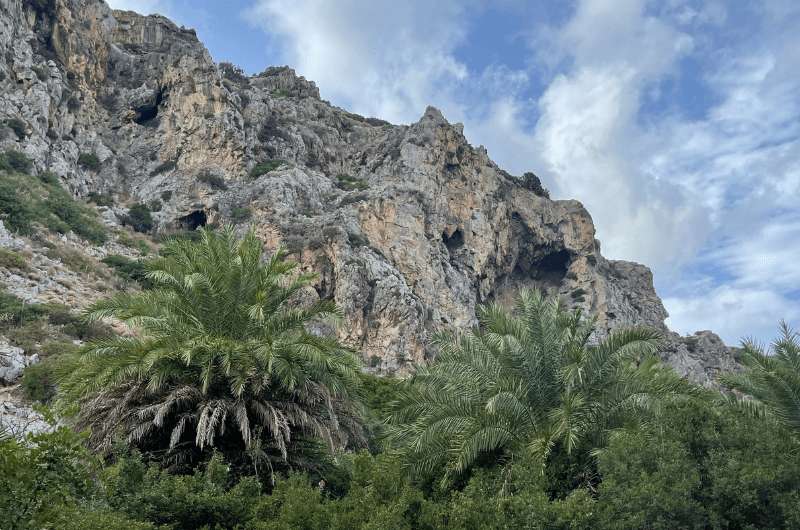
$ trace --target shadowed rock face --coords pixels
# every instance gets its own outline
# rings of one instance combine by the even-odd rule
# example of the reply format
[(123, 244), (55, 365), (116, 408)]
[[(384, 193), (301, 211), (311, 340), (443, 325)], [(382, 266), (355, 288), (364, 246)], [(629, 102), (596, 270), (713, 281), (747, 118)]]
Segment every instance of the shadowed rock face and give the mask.
[[(231, 220), (236, 209), (250, 208), (249, 221), (269, 247), (287, 246), (304, 268), (320, 273), (315, 291), (308, 296), (334, 298), (346, 315), (340, 337), (362, 352), (374, 370), (393, 373), (429, 356), (428, 339), (436, 330), (475, 325), (475, 305), (490, 301), (510, 303), (517, 288), (537, 286), (597, 316), (600, 334), (623, 325), (646, 324), (664, 330), (665, 309), (654, 290), (650, 271), (640, 264), (606, 260), (601, 254), (590, 215), (578, 201), (552, 201), (534, 173), (517, 178), (496, 167), (483, 147), (469, 146), (459, 124), (449, 124), (439, 111), (429, 106), (417, 123), (400, 126), (352, 114), (321, 100), (316, 86), (287, 67), (274, 67), (248, 78), (227, 65), (215, 65), (193, 31), (179, 28), (165, 18), (112, 10), (97, 0), (53, 0), (46, 2), (0, 0), (0, 44), (7, 52), (0, 59), (0, 115), (23, 120), (29, 132), (23, 141), (1, 131), (0, 147), (25, 150), (40, 171), (46, 168), (60, 175), (75, 194), (112, 193), (120, 204), (163, 198), (161, 210), (153, 214), (160, 229), (197, 227)], [(665, 358), (691, 378), (707, 383), (719, 367), (734, 366), (729, 351), (716, 339), (689, 341), (670, 333)], [(95, 153), (102, 162), (98, 170), (83, 170), (77, 162), (80, 153)], [(103, 214), (113, 224), (117, 209)]]

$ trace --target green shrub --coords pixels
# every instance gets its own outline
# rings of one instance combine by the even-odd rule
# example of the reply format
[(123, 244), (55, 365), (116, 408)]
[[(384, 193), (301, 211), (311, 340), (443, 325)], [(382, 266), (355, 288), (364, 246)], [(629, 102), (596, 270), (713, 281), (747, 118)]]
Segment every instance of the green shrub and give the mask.
[(166, 190), (161, 193), (161, 200), (164, 202), (169, 202), (171, 199), (173, 194), (172, 190)]
[(40, 361), (40, 362), (29, 366), (25, 368), (21, 382), (21, 386), (23, 393), (28, 400), (46, 403), (50, 401), (55, 395), (56, 391), (56, 379), (55, 370), (52, 362), (46, 361)]
[(269, 160), (256, 164), (251, 170), (249, 174), (250, 178), (255, 179), (262, 175), (273, 171), (288, 163), (283, 160), (273, 159), (275, 160)]
[[(93, 243), (101, 244), (107, 240), (106, 228), (97, 221), (97, 215), (95, 211), (76, 201), (62, 188), (58, 179), (51, 173), (43, 172), (38, 179), (19, 173), (11, 173), (0, 180), (0, 215), (9, 228), (20, 233), (27, 234), (33, 233), (34, 223), (40, 223), (55, 232), (65, 233), (71, 230)], [(5, 152), (3, 160), (7, 159)]]
[(42, 318), (34, 318), (36, 319), (23, 320), (19, 323), (4, 330), (4, 334), (11, 344), (13, 344), (23, 349), (29, 355), (40, 352), (41, 346), (50, 338), (54, 331), (47, 325), (47, 321)]
[(2, 214), (4, 224), (8, 228), (13, 231), (29, 235), (32, 231), (32, 224), (37, 218), (36, 213), (29, 202), (25, 199), (16, 185), (12, 182), (0, 179), (0, 214)]
[(56, 186), (60, 187), (60, 180), (58, 176), (54, 173), (50, 171), (41, 171), (38, 176), (40, 180), (43, 183), (47, 185)]
[(100, 167), (101, 163), (98, 157), (93, 153), (85, 153), (83, 152), (79, 154), (78, 160), (78, 164), (81, 168), (86, 169), (92, 171), (97, 171)]
[(4, 120), (4, 124), (11, 129), (15, 134), (19, 140), (23, 140), (27, 135), (27, 129), (25, 123), (21, 120), (17, 118), (9, 118)]
[(226, 190), (229, 188), (225, 182), (224, 178), (218, 175), (214, 174), (209, 171), (205, 171), (197, 175), (197, 180), (208, 185), (211, 189), (218, 190)]
[(24, 154), (15, 150), (8, 150), (0, 154), (0, 169), (11, 171), (16, 171), (22, 173), (30, 173), (32, 166), (31, 160)]
[(350, 175), (344, 174), (340, 174), (336, 176), (337, 180), (336, 186), (342, 190), (349, 191), (353, 191), (357, 190), (362, 191), (368, 189), (368, 184), (364, 180)]
[(113, 198), (110, 194), (106, 193), (91, 192), (87, 195), (88, 200), (99, 206), (111, 207), (114, 203)]
[(17, 252), (4, 248), (0, 247), (0, 267), (10, 269), (15, 269), (21, 271), (26, 271), (30, 269), (30, 266), (25, 258)]
[(146, 277), (146, 268), (142, 262), (130, 259), (124, 256), (118, 255), (110, 255), (100, 260), (110, 267), (122, 278), (128, 281), (134, 281), (145, 287), (151, 284)]
[(17, 325), (24, 322), (38, 319), (46, 314), (39, 305), (28, 303), (0, 287), (0, 325), (9, 326)]
[(205, 466), (188, 475), (172, 475), (153, 466), (148, 466), (137, 456), (124, 457), (114, 466), (105, 471), (105, 483), (109, 504), (118, 511), (132, 518), (179, 529), (224, 528), (243, 528), (246, 523), (252, 520), (252, 510), (261, 495), (261, 485), (253, 478), (245, 478), (232, 485), (231, 469), (216, 454)]
[(233, 223), (242, 223), (250, 219), (252, 214), (250, 208), (246, 207), (234, 207), (231, 211), (230, 216)]
[(70, 342), (62, 340), (52, 340), (43, 344), (40, 350), (42, 358), (56, 357), (74, 354), (78, 349), (78, 346)]
[(152, 217), (151, 212), (147, 205), (140, 203), (134, 205), (129, 209), (128, 213), (122, 220), (123, 225), (130, 226), (137, 232), (146, 233), (151, 231), (154, 225), (154, 221)]
[[(66, 225), (66, 227), (85, 239), (96, 244), (101, 244), (107, 241), (108, 237), (106, 228), (97, 221), (93, 212), (77, 202), (65, 192), (61, 187), (51, 189), (48, 197), (45, 202), (47, 209)], [(63, 231), (63, 225), (55, 225), (55, 231)]]

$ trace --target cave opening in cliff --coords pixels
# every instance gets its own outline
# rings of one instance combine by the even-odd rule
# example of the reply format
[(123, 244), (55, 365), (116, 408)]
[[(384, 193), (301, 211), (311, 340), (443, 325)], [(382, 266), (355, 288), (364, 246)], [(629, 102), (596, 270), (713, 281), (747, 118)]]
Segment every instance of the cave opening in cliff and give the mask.
[(456, 229), (452, 234), (448, 235), (447, 232), (443, 232), (442, 239), (446, 247), (451, 254), (464, 246), (464, 240), (463, 233), (460, 229)]
[(148, 124), (157, 117), (160, 105), (163, 100), (163, 90), (159, 89), (156, 93), (154, 102), (143, 105), (134, 109), (136, 113), (136, 116), (133, 121), (140, 125), (146, 125)]
[(536, 271), (536, 276), (542, 278), (551, 278), (558, 281), (559, 284), (566, 275), (568, 270), (570, 259), (570, 253), (563, 249), (557, 252), (547, 254), (538, 260), (534, 262), (533, 267)]
[(178, 221), (180, 227), (188, 231), (192, 231), (198, 228), (206, 226), (207, 222), (207, 216), (204, 210), (196, 210), (183, 217), (179, 218)]

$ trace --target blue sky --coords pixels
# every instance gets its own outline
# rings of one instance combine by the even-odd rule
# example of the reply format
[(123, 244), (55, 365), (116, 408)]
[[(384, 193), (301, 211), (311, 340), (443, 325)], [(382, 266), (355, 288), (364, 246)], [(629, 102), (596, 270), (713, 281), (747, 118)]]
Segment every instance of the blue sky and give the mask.
[(272, 65), (288, 64), (319, 85), (323, 98), (350, 110), (400, 123), (416, 122), (428, 104), (437, 105), (451, 122), (462, 122), (470, 142), (487, 146), (491, 157), (511, 172), (536, 171), (556, 198), (576, 198), (592, 213), (606, 257), (644, 262), (654, 270), (656, 286), (670, 313), (670, 327), (682, 333), (711, 328), (733, 345), (746, 335), (769, 341), (780, 318), (800, 326), (800, 36), (800, 3), (793, 0), (744, 1), (630, 0), (521, 1), (431, 0), (234, 0), (112, 0), (111, 6), (165, 14), (180, 24), (193, 27), (216, 60), (235, 62), (252, 74)]

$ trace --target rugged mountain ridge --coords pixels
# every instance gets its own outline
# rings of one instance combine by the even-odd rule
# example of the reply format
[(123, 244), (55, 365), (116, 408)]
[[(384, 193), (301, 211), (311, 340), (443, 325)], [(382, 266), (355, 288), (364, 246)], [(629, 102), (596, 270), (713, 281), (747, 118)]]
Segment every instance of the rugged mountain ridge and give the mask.
[[(113, 197), (113, 205), (101, 209), (108, 226), (119, 227), (130, 204), (158, 202), (157, 230), (186, 229), (221, 222), (253, 227), (271, 249), (284, 244), (305, 269), (319, 272), (319, 281), (307, 297), (332, 297), (343, 310), (342, 339), (362, 352), (370, 369), (384, 373), (400, 372), (431, 355), (428, 338), (437, 330), (475, 324), (475, 305), (492, 300), (509, 301), (518, 287), (537, 286), (596, 316), (601, 334), (623, 325), (646, 324), (663, 330), (669, 340), (661, 355), (681, 373), (702, 384), (711, 384), (718, 371), (736, 366), (731, 351), (710, 331), (683, 338), (665, 328), (666, 311), (654, 290), (651, 271), (641, 264), (604, 259), (589, 213), (575, 200), (551, 200), (533, 172), (516, 178), (496, 166), (484, 148), (469, 145), (459, 124), (452, 124), (430, 106), (416, 123), (401, 126), (349, 113), (322, 100), (316, 86), (287, 67), (274, 67), (249, 78), (230, 65), (216, 65), (193, 31), (180, 28), (166, 18), (113, 10), (99, 0), (0, 0), (0, 118), (24, 123), (22, 134), (0, 125), (0, 151), (13, 147), (32, 158), (36, 171), (53, 171), (77, 198), (95, 192)], [(70, 290), (43, 273), (33, 279), (0, 269), (0, 279), (14, 294), (33, 301), (69, 296)], [(116, 242), (95, 246), (69, 238), (74, 247), (96, 258), (120, 250)], [(27, 248), (37, 263), (41, 249), (36, 242), (9, 234), (2, 240)], [(84, 292), (70, 299), (78, 308), (100, 293)], [(81, 164), (81, 155), (95, 155), (98, 164)]]

